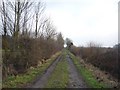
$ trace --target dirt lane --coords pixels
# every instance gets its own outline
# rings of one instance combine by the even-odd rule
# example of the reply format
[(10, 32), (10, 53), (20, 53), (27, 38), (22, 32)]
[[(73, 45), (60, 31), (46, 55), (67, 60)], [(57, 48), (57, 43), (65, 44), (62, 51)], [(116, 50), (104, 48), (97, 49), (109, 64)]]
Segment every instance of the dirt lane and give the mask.
[[(69, 81), (67, 89), (68, 88), (87, 88), (87, 86), (85, 82), (78, 72), (77, 71), (77, 70), (70, 57), (69, 56), (68, 54), (66, 57), (66, 59), (68, 63), (69, 78)], [(43, 75), (38, 77), (32, 85), (27, 87), (28, 88), (44, 88), (44, 86), (45, 86), (47, 82), (49, 77), (50, 77), (54, 70), (56, 66), (59, 62), (61, 59), (62, 61), (62, 55), (58, 57), (50, 66), (45, 72), (44, 74), (43, 72)]]
[(46, 84), (48, 79), (52, 73), (58, 62), (60, 61), (62, 56), (59, 56), (52, 64), (51, 66), (50, 64), (50, 66), (41, 77), (38, 77), (34, 84), (26, 88), (44, 88), (45, 83)]
[(68, 62), (69, 66), (68, 68), (69, 72), (69, 81), (68, 88), (87, 88), (87, 86), (85, 82), (81, 76), (79, 75), (81, 74), (78, 74), (77, 70), (70, 57), (69, 56), (68, 54), (66, 57), (66, 58)]

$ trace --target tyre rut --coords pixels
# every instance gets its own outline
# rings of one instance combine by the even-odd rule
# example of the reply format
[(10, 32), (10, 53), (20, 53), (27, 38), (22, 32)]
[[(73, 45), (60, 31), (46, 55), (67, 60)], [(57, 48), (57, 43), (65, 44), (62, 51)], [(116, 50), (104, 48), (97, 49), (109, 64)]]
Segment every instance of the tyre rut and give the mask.
[(27, 87), (28, 88), (44, 88), (45, 84), (47, 83), (48, 79), (51, 75), (59, 61), (61, 60), (62, 56), (61, 54), (60, 57), (59, 55), (57, 59), (56, 57), (56, 60), (47, 68), (49, 69), (46, 69), (42, 76), (39, 76), (32, 85)]
[(69, 68), (68, 66), (69, 74), (69, 81), (68, 88), (87, 88), (87, 86), (81, 75), (79, 74), (72, 60), (68, 54), (66, 57), (66, 58), (68, 62)]

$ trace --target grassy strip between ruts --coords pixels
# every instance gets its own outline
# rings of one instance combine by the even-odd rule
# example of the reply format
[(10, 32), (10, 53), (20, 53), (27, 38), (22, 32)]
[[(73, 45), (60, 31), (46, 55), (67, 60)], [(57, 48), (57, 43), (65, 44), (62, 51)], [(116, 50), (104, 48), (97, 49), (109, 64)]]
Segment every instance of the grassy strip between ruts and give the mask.
[(105, 84), (101, 83), (98, 82), (93, 75), (92, 72), (87, 69), (81, 65), (80, 64), (79, 60), (76, 58), (78, 57), (76, 57), (71, 53), (68, 51), (68, 52), (71, 57), (73, 61), (73, 62), (81, 75), (82, 75), (85, 80), (87, 84), (90, 88), (108, 88)]
[(33, 68), (29, 69), (27, 73), (15, 76), (10, 76), (4, 81), (3, 82), (3, 86), (1, 87), (6, 88), (15, 88), (22, 87), (26, 84), (32, 82), (38, 75), (42, 75), (42, 74), (49, 66), (55, 59), (57, 57), (62, 53), (60, 52), (57, 53), (51, 57), (51, 58), (47, 60), (47, 62), (41, 65), (36, 68)]
[(47, 85), (46, 83), (45, 88), (66, 88), (68, 84), (69, 77), (68, 74), (69, 76), (68, 68), (68, 64), (66, 60), (66, 54), (64, 51), (63, 56), (59, 62), (58, 63), (55, 69), (52, 74), (48, 80)]

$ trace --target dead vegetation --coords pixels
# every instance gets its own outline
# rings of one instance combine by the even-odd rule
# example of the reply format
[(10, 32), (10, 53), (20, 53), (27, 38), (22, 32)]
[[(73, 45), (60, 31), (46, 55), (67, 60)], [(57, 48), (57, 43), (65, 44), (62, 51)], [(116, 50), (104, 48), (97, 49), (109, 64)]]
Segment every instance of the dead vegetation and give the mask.
[(118, 88), (118, 84), (119, 84), (117, 79), (115, 78), (108, 72), (100, 70), (99, 68), (94, 66), (90, 63), (86, 62), (82, 59), (79, 57), (78, 57), (80, 61), (81, 65), (82, 65), (93, 73), (93, 76), (96, 77), (96, 81), (97, 80), (100, 82), (102, 82), (109, 86), (111, 88)]
[[(99, 44), (93, 43), (95, 42), (91, 42), (89, 43), (88, 43), (87, 47), (77, 47), (73, 45), (71, 46), (70, 51), (75, 55), (80, 57), (85, 61), (81, 61), (83, 65), (89, 69), (90, 68), (95, 74), (96, 79), (101, 82), (103, 81), (104, 83), (104, 81), (110, 85), (114, 87), (118, 87), (115, 85), (119, 85), (117, 84), (120, 78), (119, 77), (120, 74), (119, 69), (120, 63), (118, 63), (119, 61), (120, 52), (119, 51), (120, 46), (119, 44), (114, 46), (115, 47), (109, 48), (101, 47), (101, 45)], [(87, 63), (86, 65), (84, 64)]]
[(22, 2), (19, 0), (12, 1), (6, 0), (2, 0), (2, 2), (0, 6), (0, 13), (1, 15), (0, 20), (2, 29), (1, 33), (2, 39), (2, 48), (3, 68), (3, 80), (9, 76), (10, 75), (16, 75), (27, 72), (27, 68), (28, 70), (32, 65), (32, 67), (36, 67), (40, 62), (43, 63), (45, 63), (48, 58), (49, 58), (58, 51), (59, 51), (63, 48), (64, 44), (64, 42), (62, 34), (57, 32), (55, 26), (53, 25), (51, 20), (44, 15), (45, 5), (45, 3), (43, 2), (34, 2), (26, 0), (25, 0)]

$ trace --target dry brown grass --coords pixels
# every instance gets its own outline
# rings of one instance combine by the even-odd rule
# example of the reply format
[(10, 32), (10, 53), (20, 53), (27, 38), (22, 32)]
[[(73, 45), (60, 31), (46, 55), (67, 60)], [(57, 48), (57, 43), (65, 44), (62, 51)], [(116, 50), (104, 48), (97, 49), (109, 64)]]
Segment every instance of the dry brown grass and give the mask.
[(93, 73), (94, 77), (96, 77), (96, 78), (99, 82), (103, 82), (107, 84), (109, 86), (113, 88), (114, 87), (118, 87), (118, 83), (119, 84), (117, 79), (112, 76), (109, 72), (103, 71), (89, 63), (84, 61), (84, 60), (79, 57), (79, 58), (81, 65), (82, 65), (88, 69)]

